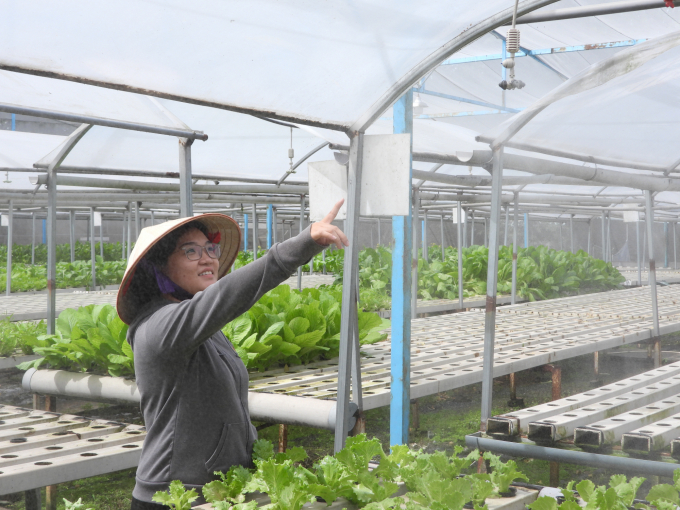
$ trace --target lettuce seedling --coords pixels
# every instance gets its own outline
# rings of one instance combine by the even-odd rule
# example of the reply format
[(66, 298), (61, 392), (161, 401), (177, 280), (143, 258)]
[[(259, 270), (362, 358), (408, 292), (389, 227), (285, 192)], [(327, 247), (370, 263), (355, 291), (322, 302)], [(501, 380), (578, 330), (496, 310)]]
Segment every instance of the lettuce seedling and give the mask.
[(175, 480), (170, 483), (169, 492), (161, 491), (156, 492), (152, 498), (152, 501), (158, 503), (169, 506), (175, 510), (191, 510), (191, 503), (198, 498), (197, 492), (193, 489), (187, 491), (181, 481)]

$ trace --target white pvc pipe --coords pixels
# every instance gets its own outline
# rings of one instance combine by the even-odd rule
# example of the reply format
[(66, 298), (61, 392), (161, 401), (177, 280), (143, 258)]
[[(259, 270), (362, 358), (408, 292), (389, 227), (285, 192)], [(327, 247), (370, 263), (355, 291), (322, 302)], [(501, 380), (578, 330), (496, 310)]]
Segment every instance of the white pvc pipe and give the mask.
[[(122, 401), (139, 403), (141, 399), (139, 391), (135, 382), (128, 379), (56, 370), (38, 370), (31, 368), (25, 374), (22, 381), (23, 388), (33, 393), (60, 396), (76, 397), (89, 400)], [(335, 430), (336, 410), (336, 401), (267, 393), (249, 392), (248, 404), (251, 420), (294, 425), (300, 425), (331, 430)], [(347, 430), (351, 430), (355, 425), (357, 408), (356, 404), (351, 403), (347, 426)]]

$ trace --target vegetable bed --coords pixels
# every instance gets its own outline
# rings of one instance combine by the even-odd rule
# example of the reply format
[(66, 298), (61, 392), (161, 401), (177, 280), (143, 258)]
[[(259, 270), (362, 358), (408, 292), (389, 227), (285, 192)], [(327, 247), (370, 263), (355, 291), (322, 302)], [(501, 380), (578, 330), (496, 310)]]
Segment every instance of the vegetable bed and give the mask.
[[(340, 328), (341, 291), (334, 288), (323, 290), (314, 289), (292, 290), (286, 285), (281, 285), (263, 296), (250, 310), (225, 326), (224, 331), (248, 369), (262, 371), (278, 366), (305, 364), (320, 359), (328, 359), (338, 356)], [(88, 372), (130, 377), (134, 375), (134, 362), (132, 350), (126, 340), (127, 328), (111, 305), (90, 305), (76, 309), (66, 309), (57, 318), (55, 335), (46, 335), (44, 323), (12, 323), (7, 320), (0, 322), (5, 333), (0, 337), (0, 348), (10, 352), (19, 346), (25, 354), (37, 354), (43, 357), (18, 365), (22, 369), (45, 367), (80, 372)], [(391, 324), (376, 314), (359, 310), (359, 335), (362, 344), (374, 343), (387, 337), (380, 332)]]
[[(308, 457), (300, 446), (275, 455), (271, 442), (263, 440), (256, 441), (253, 452), (254, 470), (235, 465), (227, 473), (215, 472), (216, 480), (205, 485), (202, 490), (203, 498), (217, 510), (255, 510), (263, 498), (248, 499), (258, 492), (266, 494), (271, 502), (263, 507), (268, 510), (300, 510), (305, 504), (320, 501), (338, 508), (350, 507), (371, 510), (403, 509), (408, 510), (437, 510), (488, 509), (490, 502), (512, 494), (511, 486), (515, 480), (527, 480), (514, 461), (502, 462), (500, 458), (488, 452), (483, 454), (490, 473), (474, 473), (480, 454), (477, 449), (462, 457), (462, 447), (456, 447), (450, 456), (440, 451), (430, 454), (401, 445), (395, 445), (388, 456), (376, 438), (369, 440), (363, 434), (347, 439), (346, 447), (335, 455), (325, 457), (309, 469), (301, 465)], [(629, 508), (671, 510), (680, 503), (680, 470), (675, 470), (673, 484), (655, 484), (644, 500), (636, 500), (637, 492), (645, 479), (638, 477), (627, 479), (625, 475), (611, 476), (608, 486), (597, 486), (591, 481), (570, 482), (561, 491), (561, 501), (544, 495), (526, 507), (532, 510), (580, 510), (581, 504), (588, 510), (625, 510)], [(199, 496), (194, 489), (186, 491), (181, 481), (172, 481), (168, 492), (158, 491), (152, 499), (178, 510), (187, 510)]]
[[(26, 245), (13, 244), (12, 255), (13, 263), (31, 264), (31, 244)], [(103, 250), (104, 254), (103, 259), (106, 261), (115, 261), (121, 259), (122, 249), (121, 243), (104, 243)], [(90, 261), (91, 247), (89, 242), (84, 242), (76, 241), (74, 247), (75, 261), (81, 260)], [(56, 245), (57, 262), (70, 262), (70, 243), (65, 243)], [(35, 244), (35, 254), (34, 259), (36, 264), (47, 264), (47, 244)], [(0, 266), (6, 266), (7, 250), (7, 246), (3, 244), (0, 248)], [(100, 242), (95, 242), (95, 253), (100, 255)]]
[[(619, 288), (625, 279), (616, 268), (609, 263), (591, 257), (582, 250), (575, 253), (550, 249), (544, 246), (535, 246), (518, 250), (517, 277), (517, 295), (531, 301), (554, 298), (573, 294), (597, 292)], [(418, 261), (418, 297), (426, 300), (437, 299), (458, 299), (458, 249), (447, 247), (442, 261), (440, 247), (433, 244), (430, 249), (431, 261), (427, 262), (421, 257)], [(359, 272), (362, 303), (363, 308), (389, 307), (389, 293), (391, 286), (392, 266), (391, 251), (384, 247), (361, 250), (359, 257)], [(463, 297), (485, 295), (488, 263), (488, 248), (480, 245), (463, 249)], [(504, 246), (499, 251), (498, 290), (501, 295), (511, 293), (512, 273), (512, 247)], [(342, 282), (342, 264), (336, 268), (337, 282)]]
[[(47, 272), (46, 265), (34, 265), (19, 263), (12, 263), (11, 292), (39, 291), (47, 288)], [(91, 261), (81, 261), (57, 263), (56, 284), (59, 289), (82, 287), (92, 288), (91, 269)], [(96, 260), (96, 280), (97, 286), (102, 287), (109, 285), (119, 284), (122, 279), (127, 264), (126, 260), (112, 261), (104, 261), (97, 255)], [(0, 288), (6, 288), (6, 266), (0, 269)]]

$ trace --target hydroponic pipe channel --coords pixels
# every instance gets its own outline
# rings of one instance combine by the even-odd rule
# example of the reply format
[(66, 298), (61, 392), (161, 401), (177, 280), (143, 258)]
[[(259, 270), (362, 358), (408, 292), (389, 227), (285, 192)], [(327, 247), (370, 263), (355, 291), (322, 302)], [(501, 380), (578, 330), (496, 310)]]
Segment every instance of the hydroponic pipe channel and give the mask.
[(466, 444), (469, 448), (492, 452), (511, 456), (567, 463), (643, 474), (660, 476), (672, 478), (674, 471), (679, 468), (677, 463), (651, 461), (626, 457), (621, 457), (590, 453), (579, 451), (564, 450), (550, 447), (545, 447), (485, 438), (476, 433), (465, 437)]
[[(137, 386), (134, 381), (121, 378), (56, 370), (37, 370), (33, 368), (25, 372), (22, 382), (23, 388), (33, 393), (57, 396), (75, 397), (95, 401), (109, 401), (113, 400), (139, 403), (141, 399)], [(252, 420), (292, 425), (306, 426), (334, 431), (336, 418), (336, 400), (323, 400), (285, 395), (255, 392), (249, 392), (248, 404)], [(355, 424), (358, 407), (350, 401), (346, 422), (347, 430), (352, 430)]]

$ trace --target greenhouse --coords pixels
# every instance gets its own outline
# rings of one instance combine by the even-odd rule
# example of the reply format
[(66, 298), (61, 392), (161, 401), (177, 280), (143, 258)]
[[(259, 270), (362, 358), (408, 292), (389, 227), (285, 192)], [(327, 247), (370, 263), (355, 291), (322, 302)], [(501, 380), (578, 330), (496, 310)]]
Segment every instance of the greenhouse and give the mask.
[(177, 509), (256, 510), (346, 509), (387, 510), (676, 508), (680, 503), (680, 289), (678, 223), (680, 219), (680, 155), (676, 148), (680, 13), (672, 0), (524, 0), (326, 3), (295, 0), (287, 2), (94, 2), (37, 2), (6, 4), (0, 54), (0, 510)]

